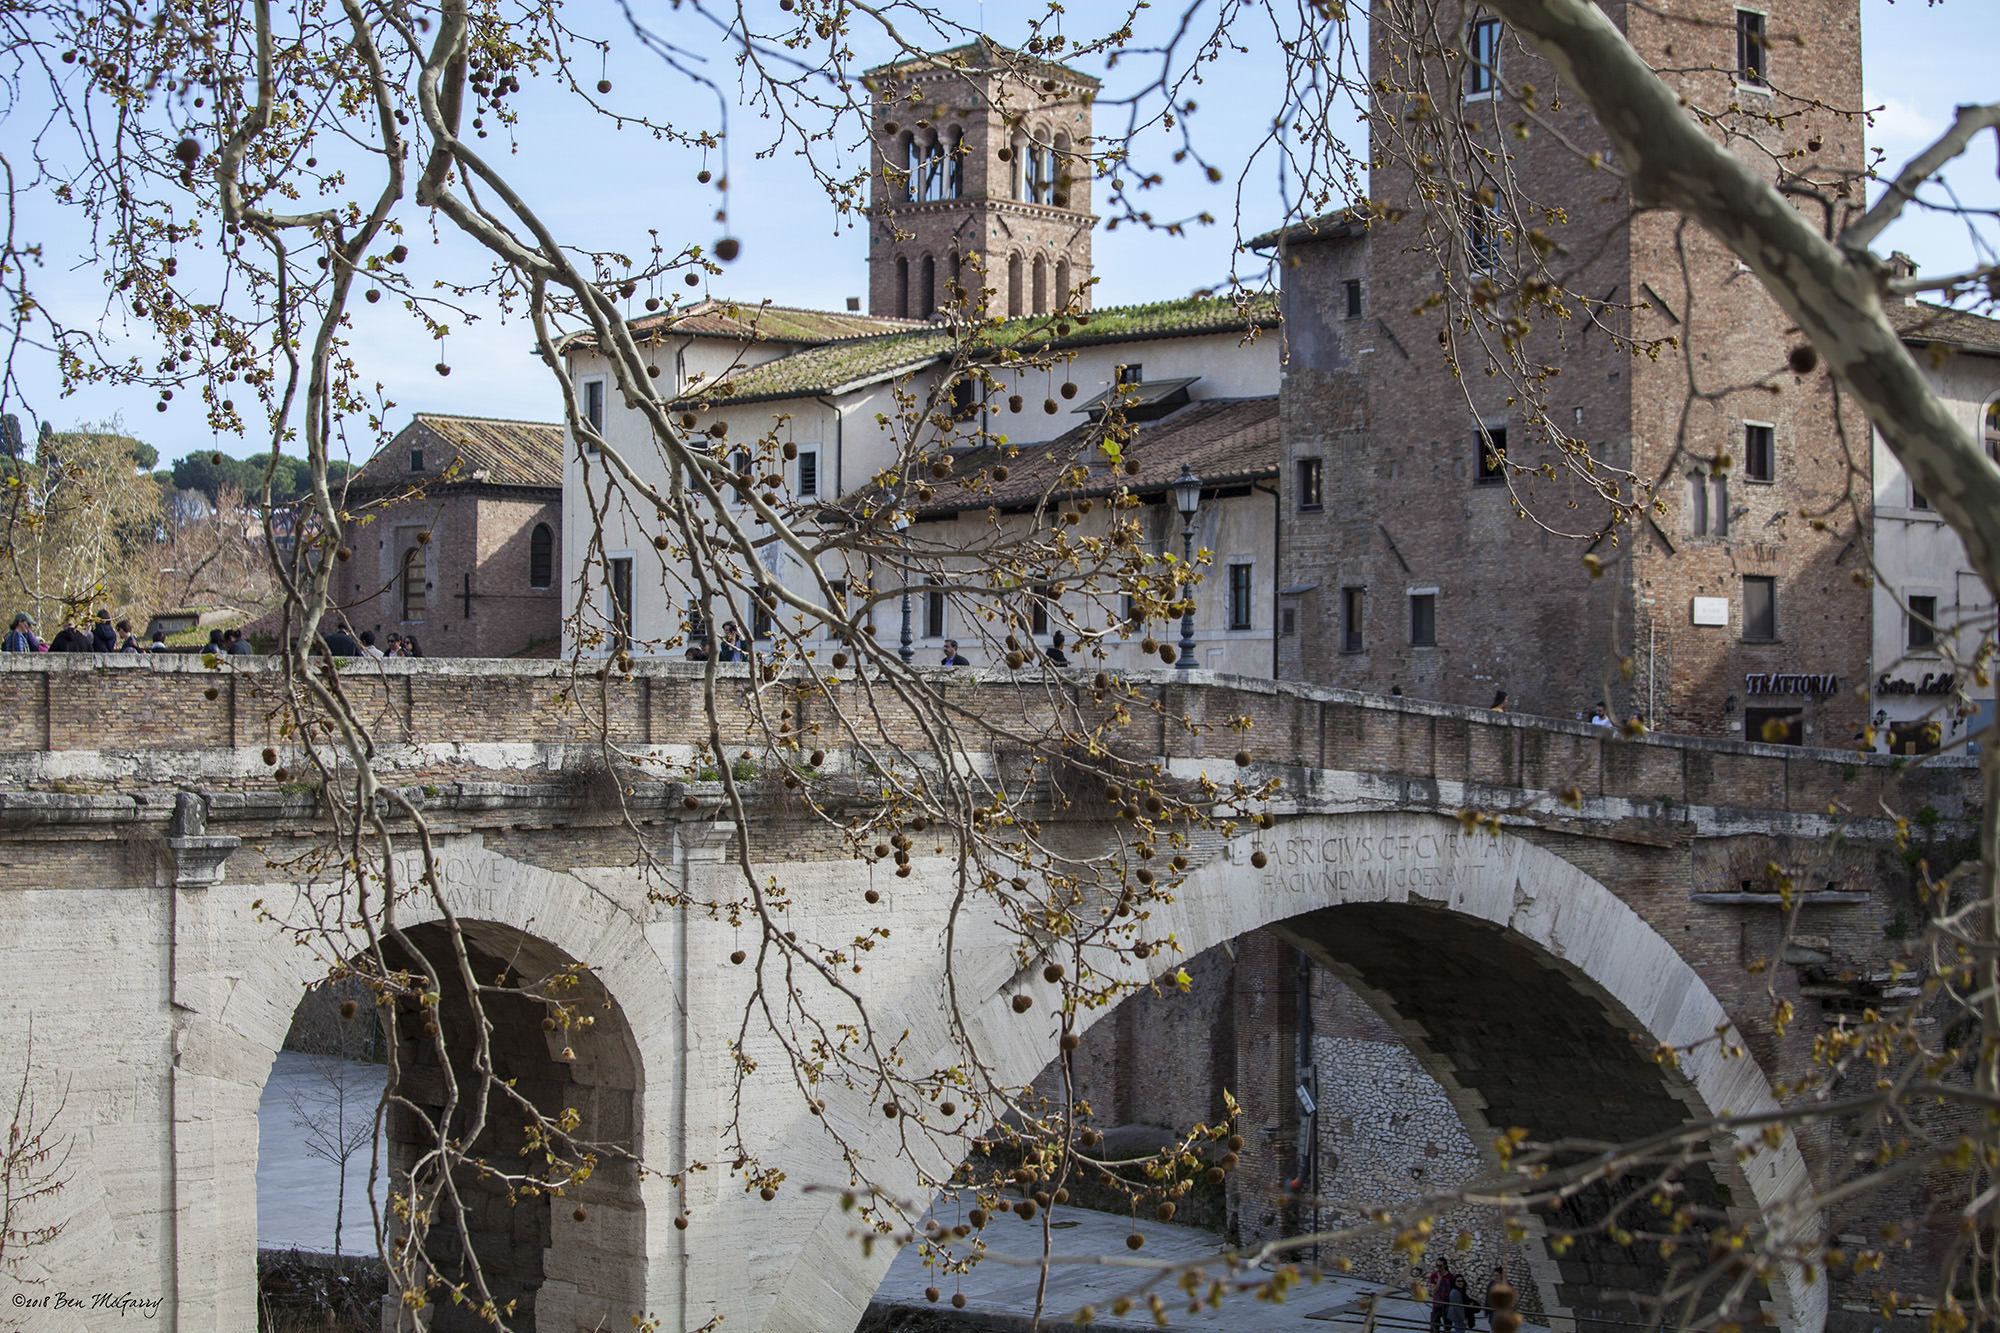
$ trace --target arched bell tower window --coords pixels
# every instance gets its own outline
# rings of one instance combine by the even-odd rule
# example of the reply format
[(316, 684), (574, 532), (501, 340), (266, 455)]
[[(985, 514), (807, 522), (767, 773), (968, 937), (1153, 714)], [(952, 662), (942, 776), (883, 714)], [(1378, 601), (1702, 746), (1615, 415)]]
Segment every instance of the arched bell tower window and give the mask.
[(909, 259), (905, 256), (899, 256), (896, 260), (897, 301), (896, 310), (897, 317), (908, 318), (911, 312), (911, 287)]
[(1022, 257), (1018, 253), (1010, 256), (1008, 267), (1008, 317), (1017, 317), (1024, 313), (1023, 306), (1023, 287), (1024, 283), (1023, 264)]
[(918, 317), (927, 319), (933, 317), (936, 311), (936, 267), (934, 257), (927, 255), (922, 258), (919, 292), (920, 305)]
[(1059, 258), (1056, 264), (1055, 297), (1057, 309), (1067, 309), (1072, 299), (1070, 262), (1067, 258)]
[(964, 197), (964, 156), (963, 133), (958, 127), (953, 127), (947, 133), (945, 139), (944, 181), (945, 197), (955, 199)]
[(934, 137), (922, 147), (922, 169), (919, 192), (919, 199), (927, 202), (944, 198), (944, 151), (942, 146)]
[(905, 134), (903, 138), (903, 162), (905, 174), (904, 195), (907, 201), (914, 202), (920, 200), (922, 169), (921, 148), (912, 135)]
[(1072, 164), (1071, 142), (1067, 133), (1058, 131), (1050, 155), (1049, 173), (1051, 178), (1052, 200), (1055, 207), (1070, 208)]
[(1032, 280), (1033, 314), (1046, 314), (1049, 308), (1047, 300), (1048, 266), (1046, 256), (1038, 254), (1033, 261)]

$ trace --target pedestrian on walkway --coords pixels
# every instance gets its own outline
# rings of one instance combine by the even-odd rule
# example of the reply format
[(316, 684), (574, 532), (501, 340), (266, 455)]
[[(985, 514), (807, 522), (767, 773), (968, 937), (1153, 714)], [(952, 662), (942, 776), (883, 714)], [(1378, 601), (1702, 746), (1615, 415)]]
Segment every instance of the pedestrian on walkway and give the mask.
[(122, 619), (115, 625), (120, 653), (142, 653), (146, 650), (134, 634), (129, 619)]
[(1466, 1278), (1456, 1275), (1451, 1278), (1447, 1307), (1447, 1317), (1450, 1333), (1468, 1333), (1475, 1313), (1467, 1286)]
[(1452, 1282), (1452, 1275), (1447, 1262), (1440, 1258), (1434, 1265), (1427, 1279), (1427, 1285), (1430, 1297), (1429, 1333), (1445, 1333), (1448, 1320), (1447, 1310)]
[(50, 651), (58, 653), (87, 653), (93, 651), (91, 636), (72, 623), (65, 623), (50, 645)]
[(99, 609), (96, 613), (91, 635), (91, 651), (105, 653), (116, 653), (119, 649), (119, 640), (118, 633), (107, 610)]
[(4, 639), (0, 639), (0, 651), (13, 652), (27, 652), (46, 651), (46, 646), (34, 635), (34, 622), (31, 616), (24, 612), (16, 614)]

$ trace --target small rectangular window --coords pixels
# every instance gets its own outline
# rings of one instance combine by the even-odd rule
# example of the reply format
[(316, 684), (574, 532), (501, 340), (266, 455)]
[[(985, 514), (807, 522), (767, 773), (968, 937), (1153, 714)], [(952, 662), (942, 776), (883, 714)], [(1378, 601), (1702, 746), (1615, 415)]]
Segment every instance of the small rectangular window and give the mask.
[(601, 434), (604, 428), (605, 412), (605, 383), (601, 378), (584, 381), (582, 388), (582, 415), (586, 424)]
[(1931, 506), (1926, 496), (1912, 483), (1910, 489), (1910, 507), (1918, 510), (1930, 510)]
[(1232, 563), (1228, 571), (1228, 601), (1229, 629), (1234, 630), (1250, 630), (1253, 626), (1253, 580), (1254, 566), (1249, 563)]
[(1776, 641), (1777, 627), (1775, 597), (1775, 578), (1768, 576), (1743, 576), (1743, 640), (1758, 642)]
[(1361, 587), (1347, 587), (1342, 589), (1342, 652), (1359, 653), (1364, 649), (1364, 628), (1365, 592)]
[(1744, 474), (1749, 481), (1772, 482), (1775, 477), (1775, 443), (1773, 426), (1760, 423), (1746, 423), (1744, 429)]
[(1410, 597), (1410, 642), (1412, 647), (1434, 647), (1436, 643), (1435, 593), (1412, 593)]
[(1323, 509), (1323, 460), (1316, 458), (1297, 459), (1295, 469), (1297, 508), (1301, 511), (1317, 511)]
[(1346, 300), (1346, 318), (1351, 319), (1359, 319), (1363, 313), (1362, 281), (1357, 278), (1346, 280), (1344, 285)]
[(1465, 200), (1465, 243), (1470, 271), (1474, 273), (1490, 273), (1499, 266), (1500, 225), (1498, 215), (1494, 207), (1475, 198)]
[(1503, 426), (1486, 426), (1476, 433), (1475, 444), (1477, 453), (1475, 479), (1478, 485), (1495, 485), (1504, 483), (1506, 476), (1504, 462), (1507, 446), (1507, 428)]
[(924, 598), (924, 634), (931, 638), (942, 638), (945, 634), (945, 595), (941, 589), (932, 588), (925, 591)]
[(976, 383), (968, 377), (953, 382), (951, 398), (953, 419), (960, 421), (968, 419), (977, 413)]
[(755, 640), (767, 640), (773, 637), (775, 621), (772, 612), (761, 603), (754, 603), (752, 611), (751, 637)]
[(797, 495), (802, 498), (810, 498), (817, 497), (819, 493), (818, 455), (817, 450), (800, 450), (797, 462)]
[(607, 577), (608, 615), (612, 652), (624, 652), (630, 649), (633, 636), (633, 559), (629, 557), (613, 557), (607, 561)]
[(1115, 383), (1122, 385), (1138, 385), (1143, 383), (1143, 363), (1131, 363), (1117, 367)]
[(1736, 13), (1737, 49), (1737, 78), (1743, 84), (1764, 87), (1768, 82), (1768, 45), (1766, 31), (1766, 16), (1761, 12), (1739, 8)]
[(410, 471), (415, 472), (420, 472), (424, 470), (424, 453), (421, 449), (410, 451)]
[(1728, 480), (1726, 475), (1719, 475), (1711, 478), (1712, 502), (1711, 529), (1712, 534), (1719, 537), (1725, 537), (1729, 534), (1730, 518), (1728, 491)]
[(1689, 474), (1690, 530), (1693, 536), (1705, 536), (1710, 534), (1709, 479), (1704, 468), (1698, 468)]
[(1297, 617), (1296, 608), (1290, 607), (1281, 608), (1280, 617), (1280, 635), (1286, 637), (1290, 637), (1296, 635), (1296, 623)]
[(1046, 586), (1039, 586), (1031, 590), (1031, 634), (1038, 636), (1048, 634), (1049, 628), (1048, 600), (1050, 593)]
[(1466, 93), (1469, 98), (1490, 97), (1496, 92), (1499, 78), (1501, 24), (1496, 18), (1481, 18), (1473, 21), (1468, 32), (1468, 61), (1466, 79)]
[(1795, 708), (1752, 708), (1745, 709), (1745, 738), (1752, 741), (1796, 746), (1802, 744), (1802, 710)]
[(1914, 651), (1932, 649), (1936, 642), (1936, 630), (1937, 598), (1933, 595), (1917, 595), (1908, 597), (1908, 611), (1906, 645), (1908, 649)]

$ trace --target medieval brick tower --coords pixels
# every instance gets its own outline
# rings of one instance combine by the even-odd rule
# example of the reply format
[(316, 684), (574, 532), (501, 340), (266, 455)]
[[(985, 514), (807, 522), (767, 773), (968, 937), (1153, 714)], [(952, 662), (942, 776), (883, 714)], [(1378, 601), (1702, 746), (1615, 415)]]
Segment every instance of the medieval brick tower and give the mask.
[[(1584, 717), (1597, 705), (1677, 731), (1845, 745), (1861, 723), (1869, 644), (1864, 541), (1848, 506), (1868, 430), (1809, 357), (1787, 364), (1800, 336), (1748, 270), (1711, 237), (1662, 213), (1636, 211), (1606, 135), (1579, 98), (1527, 113), (1526, 90), (1559, 86), (1554, 71), (1474, 0), (1399, 0), (1377, 7), (1370, 28), (1373, 68), (1393, 80), (1373, 124), (1371, 194), (1393, 213), (1371, 226), (1337, 219), (1287, 230), (1282, 267), (1291, 349), (1283, 406), (1287, 479), (1315, 478), (1287, 503), (1282, 537), (1294, 632), (1281, 646), (1281, 674), (1482, 707), (1505, 692), (1517, 711)], [(1808, 0), (1765, 8), (1740, 0), (1687, 0), (1671, 7), (1626, 7), (1626, 35), (1737, 153), (1794, 187), (1815, 187), (1833, 209), (1860, 204), (1862, 101), (1859, 0)], [(1537, 323), (1523, 362), (1544, 369), (1542, 400), (1531, 408), (1498, 366), (1506, 350), (1457, 326), (1456, 364), (1438, 354), (1446, 319), (1426, 303), (1447, 285), (1505, 311), (1544, 269), (1552, 280), (1595, 303)], [(1463, 51), (1425, 75), (1433, 95), (1459, 93), (1450, 115), (1422, 118), (1403, 110), (1410, 30), (1463, 33)], [(1627, 478), (1657, 503), (1592, 539), (1606, 507), (1572, 460), (1587, 447), (1597, 477)], [(1430, 222), (1417, 201), (1445, 170), (1462, 200), (1458, 224)], [(1432, 122), (1454, 127), (1448, 143), (1422, 137)]]
[(1006, 50), (983, 38), (964, 47), (877, 67), (867, 76), (874, 98), (875, 159), (870, 212), (870, 311), (876, 315), (929, 319), (956, 302), (972, 306), (984, 299), (992, 313), (1014, 316), (1089, 305), (1091, 214), (1091, 106), (1099, 81), (1062, 66)]

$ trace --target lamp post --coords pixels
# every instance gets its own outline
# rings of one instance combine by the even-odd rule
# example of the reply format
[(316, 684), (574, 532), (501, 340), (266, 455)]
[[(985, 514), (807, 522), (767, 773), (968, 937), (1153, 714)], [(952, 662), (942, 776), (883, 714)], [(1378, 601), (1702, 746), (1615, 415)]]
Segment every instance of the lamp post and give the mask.
[(1182, 578), (1183, 612), (1177, 666), (1180, 670), (1192, 670), (1194, 665), (1192, 566), (1196, 515), (1200, 505), (1202, 481), (1185, 462), (1172, 486), (1175, 505), (1183, 518), (1184, 566)]
[[(912, 637), (910, 592), (906, 572), (903, 576), (900, 603), (901, 616), (899, 658), (906, 666), (914, 659), (914, 651)], [(899, 498), (897, 514), (892, 524), (899, 537), (910, 527), (911, 521), (907, 512), (901, 508)]]

